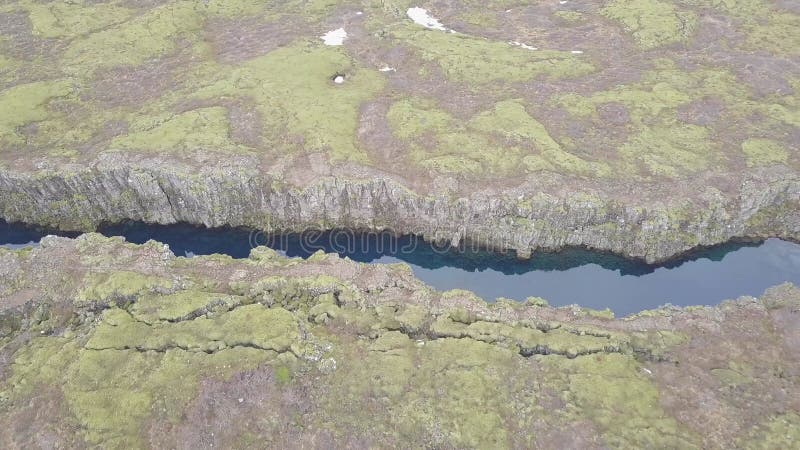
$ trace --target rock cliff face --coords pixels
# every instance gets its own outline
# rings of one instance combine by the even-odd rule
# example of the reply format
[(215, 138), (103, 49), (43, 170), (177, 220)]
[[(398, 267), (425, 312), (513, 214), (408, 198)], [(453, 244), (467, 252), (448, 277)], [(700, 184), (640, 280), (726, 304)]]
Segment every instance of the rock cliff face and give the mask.
[(247, 260), (216, 256), (177, 258), (162, 244), (135, 245), (89, 233), (73, 240), (48, 236), (38, 248), (16, 251), (0, 249), (0, 447), (7, 448), (53, 447), (58, 448), (222, 448), (439, 447), (474, 448), (789, 448), (800, 439), (800, 327), (800, 290), (788, 284), (769, 289), (761, 299), (743, 298), (713, 307), (663, 308), (616, 320), (608, 313), (572, 307), (550, 308), (541, 298), (488, 304), (466, 291), (437, 292), (419, 282), (405, 265), (366, 265), (319, 253), (308, 260), (287, 259), (264, 247), (255, 248)]
[(624, 1), (546, 2), (432, 2), (347, 0), (283, 2), (169, 0), (60, 3), (11, 0), (0, 6), (0, 183), (0, 218), (81, 230), (124, 219), (296, 230), (312, 227), (388, 228), (446, 242), (467, 238), (485, 245), (516, 249), (524, 256), (534, 249), (586, 246), (656, 262), (698, 246), (716, 244), (733, 238), (800, 237), (800, 71), (795, 30), (799, 15), (791, 2), (640, 0), (631, 8)]
[(324, 177), (304, 188), (294, 188), (255, 170), (236, 168), (193, 171), (178, 165), (158, 162), (122, 164), (99, 163), (91, 167), (39, 173), (0, 171), (0, 218), (73, 230), (93, 230), (99, 223), (132, 220), (163, 224), (185, 222), (212, 227), (241, 226), (270, 231), (296, 231), (345, 227), (390, 230), (400, 234), (417, 234), (431, 240), (456, 244), (463, 238), (485, 246), (516, 250), (522, 257), (537, 249), (555, 250), (567, 246), (583, 246), (658, 263), (699, 246), (709, 246), (737, 238), (759, 239), (769, 237), (800, 240), (800, 177), (788, 171), (764, 170), (742, 180), (736, 196), (725, 195), (713, 188), (705, 188), (691, 198), (670, 198), (642, 192), (639, 199), (622, 199), (601, 190), (547, 194), (521, 186), (501, 192), (486, 190), (460, 195), (450, 192), (418, 195), (390, 177), (371, 176), (364, 179)]

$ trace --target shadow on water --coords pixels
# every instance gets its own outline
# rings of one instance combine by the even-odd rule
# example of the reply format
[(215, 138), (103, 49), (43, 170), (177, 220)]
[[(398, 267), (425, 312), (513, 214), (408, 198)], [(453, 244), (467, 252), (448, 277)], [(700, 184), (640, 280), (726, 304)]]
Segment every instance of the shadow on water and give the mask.
[[(307, 257), (319, 250), (344, 256), (360, 262), (407, 262), (422, 281), (440, 290), (467, 289), (488, 300), (503, 297), (521, 299), (534, 295), (548, 299), (555, 306), (574, 304), (597, 309), (611, 308), (616, 314), (629, 314), (669, 303), (680, 305), (714, 304), (722, 300), (743, 295), (759, 295), (769, 286), (788, 281), (800, 284), (800, 245), (774, 239), (759, 243), (731, 243), (695, 251), (662, 265), (652, 265), (611, 254), (577, 248), (554, 252), (536, 252), (529, 260), (519, 260), (514, 252), (496, 252), (470, 247), (455, 249), (433, 245), (416, 236), (394, 237), (387, 233), (356, 233), (343, 230), (270, 235), (239, 228), (210, 229), (184, 224), (164, 226), (130, 222), (100, 227), (99, 231), (108, 236), (124, 236), (127, 241), (140, 244), (152, 239), (167, 244), (178, 257), (218, 253), (245, 259), (256, 245), (266, 245), (291, 257)], [(78, 233), (66, 233), (0, 221), (0, 246), (15, 248), (34, 245), (46, 234), (74, 237)]]
[[(529, 260), (518, 259), (514, 251), (492, 251), (465, 245), (460, 248), (430, 244), (418, 236), (408, 235), (396, 237), (388, 233), (354, 232), (343, 230), (269, 235), (245, 229), (224, 227), (213, 229), (186, 224), (154, 225), (137, 222), (126, 222), (119, 224), (101, 226), (98, 231), (107, 236), (124, 236), (127, 241), (140, 244), (152, 239), (167, 244), (177, 256), (215, 254), (225, 254), (235, 258), (246, 258), (254, 246), (264, 245), (283, 252), (288, 256), (306, 258), (318, 250), (338, 254), (360, 262), (373, 262), (389, 256), (426, 269), (450, 267), (472, 272), (490, 269), (507, 275), (522, 274), (533, 271), (564, 271), (590, 264), (595, 264), (607, 270), (618, 271), (623, 275), (641, 276), (651, 273), (660, 267), (672, 268), (700, 258), (718, 262), (728, 254), (745, 247), (757, 247), (760, 243), (734, 242), (693, 251), (682, 257), (660, 265), (653, 265), (608, 253), (579, 248), (569, 248), (556, 252), (535, 252)], [(38, 241), (47, 234), (74, 237), (80, 233), (57, 231), (19, 224), (8, 224), (0, 219), (0, 244), (22, 245)]]
[(66, 237), (75, 237), (79, 235), (79, 232), (65, 232), (29, 225), (13, 223), (8, 223), (0, 218), (0, 245), (14, 247), (38, 243), (44, 235), (53, 234)]
[(675, 268), (686, 262), (704, 258), (719, 262), (727, 254), (748, 246), (758, 246), (758, 243), (730, 243), (689, 253), (685, 256), (660, 265), (653, 265), (609, 253), (579, 248), (568, 248), (555, 252), (537, 251), (528, 259), (519, 259), (515, 250), (494, 251), (462, 243), (458, 249), (447, 245), (441, 246), (426, 242), (420, 236), (408, 235), (395, 237), (386, 233), (362, 233), (354, 234), (344, 230), (266, 237), (264, 244), (284, 252), (288, 255), (306, 258), (318, 250), (345, 256), (360, 262), (373, 262), (388, 256), (427, 269), (436, 269), (451, 267), (471, 272), (490, 269), (508, 275), (517, 275), (535, 271), (564, 271), (590, 264), (595, 264), (607, 270), (618, 271), (623, 275), (641, 276), (650, 273), (660, 267)]

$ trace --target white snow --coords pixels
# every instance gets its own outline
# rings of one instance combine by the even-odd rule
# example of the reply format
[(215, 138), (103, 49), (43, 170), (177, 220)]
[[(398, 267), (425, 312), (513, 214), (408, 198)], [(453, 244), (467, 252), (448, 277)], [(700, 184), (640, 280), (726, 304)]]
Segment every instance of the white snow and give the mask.
[(448, 30), (435, 18), (429, 15), (428, 11), (425, 9), (417, 7), (412, 7), (407, 10), (407, 16), (412, 19), (415, 23), (423, 26), (427, 28), (439, 30), (444, 31)]
[(396, 69), (392, 67), (386, 66), (383, 67), (378, 70), (381, 72), (396, 72)]
[(324, 45), (338, 46), (342, 45), (344, 40), (347, 38), (347, 34), (344, 28), (340, 28), (328, 32), (320, 38), (324, 41)]
[(333, 79), (334, 83), (338, 84), (342, 84), (345, 80), (344, 76), (340, 75), (338, 75)]
[(574, 54), (581, 54), (584, 52), (580, 50), (572, 50), (571, 53)]
[(520, 47), (529, 50), (538, 50), (538, 48), (529, 45), (516, 41), (510, 41), (509, 44), (511, 45)]

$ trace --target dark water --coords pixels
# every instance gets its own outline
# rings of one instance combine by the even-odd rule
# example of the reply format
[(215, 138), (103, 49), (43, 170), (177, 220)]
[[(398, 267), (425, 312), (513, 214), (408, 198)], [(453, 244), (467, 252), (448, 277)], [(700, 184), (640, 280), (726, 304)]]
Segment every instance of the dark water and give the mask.
[[(168, 244), (176, 255), (188, 256), (218, 253), (244, 259), (254, 245), (267, 245), (289, 256), (307, 257), (318, 250), (334, 252), (360, 262), (384, 263), (407, 262), (421, 280), (440, 290), (460, 288), (470, 290), (489, 300), (501, 297), (524, 299), (529, 296), (543, 297), (555, 306), (575, 304), (597, 309), (609, 308), (621, 316), (669, 303), (682, 306), (715, 304), (722, 300), (747, 295), (758, 296), (768, 287), (787, 281), (800, 285), (800, 245), (775, 239), (759, 243), (733, 243), (696, 251), (684, 258), (659, 266), (650, 265), (613, 255), (581, 249), (569, 249), (553, 253), (535, 253), (530, 260), (519, 260), (513, 252), (500, 253), (468, 248), (457, 249), (439, 248), (413, 236), (394, 237), (386, 234), (335, 231), (271, 236), (240, 229), (206, 229), (183, 224), (165, 226), (128, 223), (103, 227), (98, 231), (109, 236), (123, 236), (130, 242), (143, 243), (150, 239)], [(32, 245), (48, 232), (0, 221), (0, 245), (14, 247)]]

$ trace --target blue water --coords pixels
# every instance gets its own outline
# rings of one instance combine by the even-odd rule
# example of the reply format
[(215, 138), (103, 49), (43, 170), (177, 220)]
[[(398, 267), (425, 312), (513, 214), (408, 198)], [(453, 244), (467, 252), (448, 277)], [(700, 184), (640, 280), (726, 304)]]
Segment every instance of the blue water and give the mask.
[[(246, 258), (254, 245), (267, 245), (291, 257), (307, 257), (318, 250), (334, 252), (360, 262), (383, 263), (405, 262), (411, 266), (415, 274), (426, 283), (440, 290), (460, 288), (470, 290), (489, 300), (501, 297), (523, 300), (529, 296), (540, 296), (555, 306), (574, 304), (597, 309), (610, 308), (618, 317), (670, 303), (676, 305), (709, 305), (744, 295), (759, 296), (768, 287), (787, 281), (800, 285), (800, 245), (771, 238), (762, 243), (733, 243), (696, 251), (685, 257), (660, 266), (650, 265), (609, 254), (581, 249), (569, 249), (552, 253), (536, 252), (530, 260), (519, 260), (513, 252), (501, 253), (469, 248), (453, 249), (436, 247), (413, 236), (393, 237), (387, 234), (363, 233), (356, 234), (340, 230), (319, 233), (291, 234), (275, 236), (228, 228), (208, 229), (182, 224), (166, 226), (127, 223), (103, 227), (98, 231), (109, 236), (123, 236), (130, 242), (143, 243), (151, 239), (166, 243), (177, 256), (189, 256), (219, 253), (238, 258)], [(0, 221), (0, 246), (13, 248), (34, 245), (47, 231)], [(71, 236), (75, 233), (57, 233)]]

